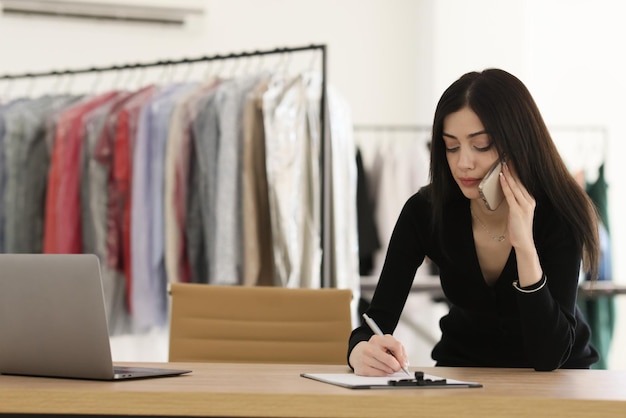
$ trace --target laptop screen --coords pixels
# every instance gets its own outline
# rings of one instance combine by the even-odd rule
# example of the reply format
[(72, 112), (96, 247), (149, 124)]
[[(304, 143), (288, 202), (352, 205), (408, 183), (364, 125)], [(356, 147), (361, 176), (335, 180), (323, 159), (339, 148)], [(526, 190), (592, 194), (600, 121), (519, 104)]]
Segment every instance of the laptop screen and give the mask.
[(94, 254), (0, 254), (0, 373), (64, 377), (106, 379), (112, 377), (113, 369), (99, 262)]

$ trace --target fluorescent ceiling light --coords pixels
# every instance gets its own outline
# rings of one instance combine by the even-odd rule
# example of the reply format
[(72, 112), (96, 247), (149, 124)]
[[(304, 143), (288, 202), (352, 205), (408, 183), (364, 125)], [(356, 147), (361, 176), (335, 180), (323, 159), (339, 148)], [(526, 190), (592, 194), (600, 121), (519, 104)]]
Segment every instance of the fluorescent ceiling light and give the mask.
[(204, 1), (200, 0), (1, 0), (0, 5), (3, 14), (19, 14), (64, 17), (130, 21), (175, 24), (184, 24), (187, 18), (193, 15), (202, 15), (204, 11)]

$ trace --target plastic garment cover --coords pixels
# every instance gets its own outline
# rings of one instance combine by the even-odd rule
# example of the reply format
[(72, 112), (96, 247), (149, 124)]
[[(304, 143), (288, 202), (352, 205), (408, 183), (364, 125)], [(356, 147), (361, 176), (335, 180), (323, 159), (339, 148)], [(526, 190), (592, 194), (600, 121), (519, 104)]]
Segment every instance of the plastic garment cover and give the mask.
[[(309, 147), (311, 138), (307, 129), (307, 91), (306, 80), (301, 76), (290, 78), (278, 73), (273, 77), (263, 98), (263, 107), (266, 143), (266, 163), (275, 271), (274, 285), (286, 287), (317, 287), (321, 285), (319, 277), (319, 263), (315, 263), (310, 254), (319, 251), (320, 231), (316, 226), (313, 217), (320, 206), (319, 198), (310, 192), (310, 184), (312, 180), (314, 163), (307, 163), (308, 159), (317, 162), (319, 153), (317, 146), (312, 156)], [(310, 267), (307, 272), (303, 271), (303, 262)]]
[(330, 164), (332, 183), (332, 187), (330, 191), (331, 219), (325, 221), (330, 223), (331, 245), (332, 254), (329, 259), (330, 265), (330, 287), (353, 289), (353, 300), (359, 300), (360, 294), (359, 258), (356, 197), (357, 193), (357, 181), (356, 148), (353, 133), (353, 126), (350, 107), (346, 100), (330, 86), (328, 94), (331, 158), (326, 164)]

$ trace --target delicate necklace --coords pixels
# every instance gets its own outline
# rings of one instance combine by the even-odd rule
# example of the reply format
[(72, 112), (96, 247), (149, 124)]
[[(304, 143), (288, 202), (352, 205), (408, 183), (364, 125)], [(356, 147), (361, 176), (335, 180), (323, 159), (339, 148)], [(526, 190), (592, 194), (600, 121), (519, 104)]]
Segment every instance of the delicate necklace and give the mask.
[(500, 235), (496, 235), (492, 234), (483, 222), (475, 215), (470, 206), (470, 211), (473, 218), (476, 219), (480, 226), (485, 230), (492, 240), (499, 242), (505, 241), (506, 237), (506, 232), (508, 224), (508, 218), (507, 220), (507, 224), (505, 224), (504, 230), (502, 234)]

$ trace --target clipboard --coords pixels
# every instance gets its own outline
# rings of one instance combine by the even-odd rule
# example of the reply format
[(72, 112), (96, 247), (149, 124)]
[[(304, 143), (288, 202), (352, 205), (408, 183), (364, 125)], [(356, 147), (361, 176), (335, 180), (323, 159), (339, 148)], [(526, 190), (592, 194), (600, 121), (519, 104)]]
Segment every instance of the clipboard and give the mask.
[(457, 388), (483, 388), (482, 384), (475, 382), (470, 382), (444, 378), (426, 374), (420, 371), (416, 371), (414, 378), (406, 378), (406, 375), (402, 373), (396, 373), (389, 376), (381, 377), (358, 376), (353, 373), (302, 373), (300, 376), (321, 382), (351, 389), (434, 389)]

